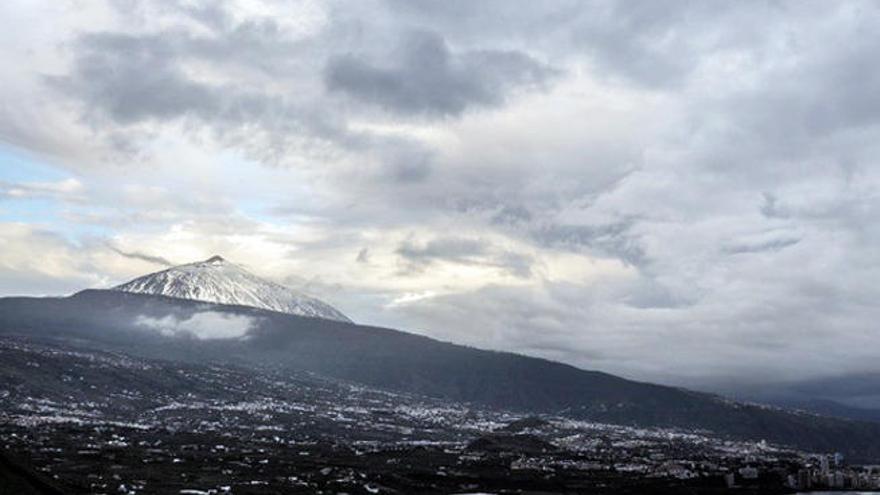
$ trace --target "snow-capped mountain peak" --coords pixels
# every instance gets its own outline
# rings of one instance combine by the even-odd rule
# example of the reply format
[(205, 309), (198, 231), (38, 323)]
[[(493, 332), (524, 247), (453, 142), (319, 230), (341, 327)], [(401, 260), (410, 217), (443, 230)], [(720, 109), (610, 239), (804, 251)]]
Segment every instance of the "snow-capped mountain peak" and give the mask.
[(203, 261), (181, 265), (140, 277), (113, 288), (120, 291), (158, 295), (216, 303), (249, 306), (292, 314), (348, 322), (352, 321), (335, 308), (317, 299), (276, 283), (260, 278), (237, 265), (215, 255)]

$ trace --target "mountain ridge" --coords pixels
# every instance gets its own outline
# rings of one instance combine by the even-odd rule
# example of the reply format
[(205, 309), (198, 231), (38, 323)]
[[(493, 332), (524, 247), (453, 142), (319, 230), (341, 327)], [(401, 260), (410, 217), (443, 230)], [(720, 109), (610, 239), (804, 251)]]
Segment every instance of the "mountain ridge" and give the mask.
[(351, 319), (332, 306), (318, 299), (271, 281), (263, 279), (218, 255), (214, 255), (206, 260), (179, 265), (138, 277), (109, 289), (117, 291), (165, 296), (212, 303), (248, 306), (296, 315), (340, 321), (352, 323)]

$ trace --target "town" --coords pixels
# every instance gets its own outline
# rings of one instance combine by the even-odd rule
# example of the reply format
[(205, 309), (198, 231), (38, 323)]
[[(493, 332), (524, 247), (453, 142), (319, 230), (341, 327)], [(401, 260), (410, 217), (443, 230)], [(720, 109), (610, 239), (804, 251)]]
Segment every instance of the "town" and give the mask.
[(292, 376), (267, 369), (258, 372), (226, 366), (192, 366), (5, 337), (0, 342), (2, 408), (0, 426), (3, 453), (13, 461), (30, 467), (68, 493), (322, 493), (429, 493), (530, 491), (547, 493), (589, 490), (599, 493), (672, 493), (685, 487), (695, 493), (786, 493), (809, 489), (871, 489), (880, 487), (880, 467), (848, 465), (841, 455), (803, 452), (761, 441), (737, 441), (714, 436), (710, 432), (643, 428), (570, 420), (561, 415), (533, 416), (392, 393), (309, 374)]

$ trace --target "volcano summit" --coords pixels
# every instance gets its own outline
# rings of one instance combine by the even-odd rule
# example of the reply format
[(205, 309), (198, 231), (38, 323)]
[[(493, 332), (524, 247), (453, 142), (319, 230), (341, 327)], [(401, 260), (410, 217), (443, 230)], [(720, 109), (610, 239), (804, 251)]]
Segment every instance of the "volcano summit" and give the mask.
[(144, 294), (159, 295), (177, 298), (222, 304), (247, 306), (290, 314), (346, 322), (352, 322), (343, 313), (326, 303), (310, 296), (273, 282), (261, 278), (219, 256), (214, 256), (206, 260), (177, 266), (140, 277), (115, 287), (112, 290)]

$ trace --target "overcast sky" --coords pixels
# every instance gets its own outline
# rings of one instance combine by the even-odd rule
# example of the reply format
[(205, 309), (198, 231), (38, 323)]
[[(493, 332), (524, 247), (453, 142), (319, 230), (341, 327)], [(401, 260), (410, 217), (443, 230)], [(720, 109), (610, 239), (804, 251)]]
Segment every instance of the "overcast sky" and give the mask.
[(680, 383), (724, 377), (767, 380), (880, 370), (880, 62), (880, 5), (876, 2), (797, 2), (423, 1), (403, 0), (338, 2), (5, 0), (0, 12), (0, 294), (67, 294), (86, 287), (107, 287), (141, 274), (219, 254), (258, 274), (324, 298), (358, 322), (400, 328), (456, 342), (541, 356), (641, 379)]

